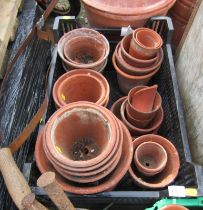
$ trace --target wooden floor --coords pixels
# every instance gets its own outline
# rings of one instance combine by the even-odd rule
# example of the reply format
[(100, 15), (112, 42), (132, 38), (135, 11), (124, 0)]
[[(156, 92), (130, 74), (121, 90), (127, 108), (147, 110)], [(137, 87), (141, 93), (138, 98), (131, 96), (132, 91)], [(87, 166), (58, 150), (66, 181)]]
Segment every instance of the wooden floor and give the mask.
[(15, 36), (15, 33), (17, 29), (18, 23), (17, 14), (22, 2), (22, 0), (0, 0), (0, 78), (2, 78), (3, 74), (2, 70), (3, 70), (2, 66), (4, 62), (5, 57), (8, 44), (10, 40), (14, 40)]

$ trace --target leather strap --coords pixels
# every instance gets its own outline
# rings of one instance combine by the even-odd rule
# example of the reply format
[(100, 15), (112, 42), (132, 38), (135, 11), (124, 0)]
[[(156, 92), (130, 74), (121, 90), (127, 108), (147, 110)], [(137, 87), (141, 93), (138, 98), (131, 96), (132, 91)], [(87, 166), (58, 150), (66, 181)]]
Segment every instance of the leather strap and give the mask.
[[(55, 6), (57, 4), (58, 0), (52, 0), (40, 19), (37, 23), (33, 28), (31, 32), (29, 33), (27, 37), (23, 42), (19, 48), (12, 61), (9, 65), (6, 72), (5, 79), (7, 78), (11, 71), (15, 63), (19, 57), (24, 51), (28, 45), (31, 41), (34, 36), (39, 36), (39, 38), (45, 38), (47, 41), (48, 37), (41, 31), (41, 27), (43, 26), (44, 22), (48, 17)], [(31, 134), (34, 130), (43, 116), (47, 108), (48, 104), (48, 99), (47, 92), (44, 100), (42, 104), (33, 118), (20, 135), (15, 139), (12, 142), (8, 147), (9, 147), (12, 153), (18, 150)]]

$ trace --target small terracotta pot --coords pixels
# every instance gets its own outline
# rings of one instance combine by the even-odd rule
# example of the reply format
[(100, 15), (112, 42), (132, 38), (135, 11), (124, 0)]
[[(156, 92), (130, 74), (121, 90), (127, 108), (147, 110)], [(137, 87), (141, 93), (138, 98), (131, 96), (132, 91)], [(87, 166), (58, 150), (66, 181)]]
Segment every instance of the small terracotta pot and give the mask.
[(145, 128), (141, 128), (137, 127), (132, 124), (127, 120), (126, 111), (127, 99), (126, 102), (125, 100), (121, 106), (121, 117), (123, 122), (126, 126), (130, 132), (132, 136), (138, 136), (147, 134), (152, 133), (156, 134), (158, 131), (163, 121), (164, 115), (163, 108), (161, 107), (157, 112), (157, 113), (152, 120), (149, 125)]
[[(78, 28), (80, 29), (75, 29), (63, 35), (60, 39), (58, 43), (58, 53), (64, 63), (67, 70), (78, 69), (82, 69), (80, 68), (87, 69), (93, 69), (97, 71), (101, 71), (101, 68), (103, 68), (105, 64), (109, 54), (110, 48), (108, 40), (101, 34), (98, 32), (92, 29), (84, 28)], [(105, 48), (105, 56), (103, 56), (103, 58), (93, 63), (87, 64), (78, 64), (74, 62), (71, 62), (65, 58), (64, 53), (64, 47), (65, 43), (72, 39), (76, 37), (87, 37), (87, 36), (95, 39), (98, 41), (99, 41), (104, 44)]]
[(163, 51), (161, 48), (158, 53), (156, 62), (151, 66), (147, 67), (140, 67), (133, 66), (127, 63), (122, 57), (121, 51), (120, 44), (118, 44), (115, 51), (116, 60), (118, 67), (124, 71), (126, 73), (132, 75), (139, 76), (143, 76), (152, 72), (158, 68), (160, 68), (161, 64), (163, 60), (164, 54), (163, 56)]
[[(59, 88), (59, 86), (62, 82), (68, 78), (72, 77), (73, 76), (82, 75), (91, 76), (95, 78), (95, 80), (99, 80), (102, 84), (103, 88), (104, 86), (105, 94), (103, 100), (99, 103), (102, 105), (107, 106), (109, 100), (110, 88), (108, 82), (105, 77), (101, 74), (97, 72), (90, 69), (75, 69), (77, 70), (73, 70), (64, 74), (60, 77), (58, 79), (55, 83), (53, 89), (53, 93), (52, 91), (53, 98), (57, 108), (62, 107), (62, 105), (59, 101), (57, 93)], [(75, 87), (76, 90), (78, 88), (76, 87)], [(79, 89), (80, 87), (80, 86), (78, 87)]]
[(144, 142), (137, 147), (134, 154), (134, 162), (137, 167), (137, 168), (143, 175), (148, 176), (153, 176), (159, 173), (165, 168), (167, 161), (167, 154), (165, 150), (160, 144), (153, 142)]
[(78, 64), (87, 64), (94, 63), (98, 61), (102, 60), (105, 55), (106, 51), (105, 46), (103, 42), (92, 37), (84, 36), (78, 36), (67, 41), (64, 46), (64, 55), (67, 60), (73, 63)]
[(137, 28), (133, 33), (133, 34), (130, 45), (129, 52), (130, 55), (136, 58), (144, 59), (148, 59), (153, 58), (156, 56), (156, 52), (162, 47), (163, 43), (163, 41), (159, 34), (153, 30), (148, 28)]
[(134, 118), (133, 117), (129, 112), (129, 105), (127, 102), (126, 107), (126, 115), (127, 119), (129, 122), (130, 123), (136, 127), (139, 128), (146, 128), (152, 120), (153, 119), (145, 120), (138, 120)]
[(169, 204), (171, 205), (168, 205), (164, 207), (161, 208), (161, 210), (188, 210), (190, 209), (186, 208), (183, 206), (173, 204)]
[(132, 34), (128, 34), (130, 35), (125, 36), (121, 41), (120, 45), (122, 58), (126, 61), (125, 62), (129, 64), (130, 65), (137, 67), (141, 67), (141, 68), (152, 66), (157, 60), (158, 52), (154, 58), (145, 60), (146, 59), (139, 59), (135, 58), (129, 54), (129, 50), (130, 44), (132, 38)]
[[(154, 110), (154, 106), (157, 110), (158, 109), (161, 107), (162, 102), (161, 100), (157, 101), (160, 103), (155, 102), (155, 98), (156, 98), (158, 85), (152, 85), (154, 86), (146, 87), (134, 93), (131, 103), (134, 108), (140, 112), (149, 113), (153, 111)], [(154, 102), (155, 103), (155, 107), (154, 104)]]
[(42, 135), (38, 136), (35, 148), (35, 152), (36, 162), (39, 169), (41, 173), (44, 173), (48, 171), (52, 171), (56, 173), (56, 179), (63, 189), (65, 191), (77, 194), (93, 194), (114, 189), (114, 188), (123, 177), (126, 173), (129, 167), (132, 160), (133, 152), (132, 142), (131, 137), (126, 127), (122, 124), (122, 126), (124, 134), (124, 140), (125, 144), (123, 144), (122, 149), (122, 155), (118, 164), (115, 170), (109, 175), (108, 179), (106, 179), (100, 182), (97, 186), (93, 185), (94, 186), (84, 185), (74, 185), (74, 183), (69, 181), (61, 176), (53, 167), (50, 163), (45, 154), (43, 149), (43, 140)]
[(151, 177), (146, 177), (141, 174), (136, 168), (134, 162), (134, 160), (131, 164), (131, 168), (130, 166), (129, 172), (132, 178), (136, 184), (144, 188), (159, 189), (167, 186), (174, 181), (174, 180), (178, 174), (179, 169), (180, 165), (179, 156), (177, 151), (174, 145), (168, 140), (161, 136), (152, 134), (147, 134), (149, 135), (144, 135), (134, 140), (133, 143), (134, 151), (141, 144), (145, 142), (154, 142), (160, 144), (165, 150), (167, 154), (167, 158), (168, 160), (166, 165), (162, 172), (161, 172), (155, 176)]
[(116, 117), (120, 120), (122, 120), (120, 113), (120, 109), (122, 104), (127, 98), (127, 96), (123, 96), (125, 97), (120, 98), (115, 102), (113, 104), (111, 108), (111, 110)]
[(100, 105), (104, 105), (105, 101), (104, 100), (105, 94), (105, 89), (101, 81), (99, 80), (95, 77), (91, 75), (85, 74), (77, 74), (69, 77), (62, 81), (59, 85), (57, 90), (57, 94), (58, 102), (59, 102), (61, 106), (63, 106), (69, 103), (79, 101), (87, 101), (95, 103)]
[(156, 96), (154, 100), (154, 103), (152, 111), (148, 112), (143, 112), (136, 109), (132, 104), (132, 100), (135, 94), (136, 93), (144, 88), (147, 88), (147, 86), (140, 86), (136, 87), (133, 87), (135, 88), (131, 89), (128, 95), (128, 102), (129, 106), (127, 107), (128, 111), (128, 112), (134, 119), (146, 121), (152, 119), (153, 119), (156, 114), (160, 109), (162, 105), (162, 99), (159, 93), (157, 92)]
[(118, 66), (116, 62), (115, 53), (116, 52), (114, 52), (112, 60), (113, 64), (114, 67), (117, 72), (117, 76), (119, 87), (122, 92), (127, 95), (130, 90), (131, 89), (136, 86), (145, 85), (147, 84), (152, 77), (153, 76), (159, 71), (159, 68), (158, 68), (151, 73), (148, 74), (143, 76), (138, 76), (130, 75), (124, 72)]

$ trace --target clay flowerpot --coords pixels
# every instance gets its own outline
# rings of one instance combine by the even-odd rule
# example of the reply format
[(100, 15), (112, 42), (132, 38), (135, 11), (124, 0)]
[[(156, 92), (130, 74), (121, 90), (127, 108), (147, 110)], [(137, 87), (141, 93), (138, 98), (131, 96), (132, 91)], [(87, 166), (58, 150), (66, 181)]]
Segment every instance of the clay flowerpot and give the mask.
[(161, 48), (163, 44), (163, 40), (162, 39), (158, 33), (151, 29), (145, 28), (137, 28), (133, 33), (133, 34), (130, 45), (129, 52), (130, 55), (136, 58), (144, 59), (148, 59), (153, 58), (156, 56), (156, 52)]
[(147, 0), (144, 4), (140, 1), (124, 0), (115, 1), (111, 0), (112, 1), (102, 0), (82, 0), (87, 16), (89, 22), (91, 26), (98, 27), (120, 27), (132, 25), (130, 26), (135, 27), (139, 27), (143, 26), (150, 17), (155, 16), (166, 15), (167, 11), (172, 7), (176, 0), (169, 0), (163, 1), (159, 0), (157, 1)]
[(163, 60), (163, 51), (161, 48), (158, 53), (156, 62), (151, 66), (147, 67), (139, 67), (133, 66), (127, 63), (123, 58), (121, 52), (120, 44), (118, 44), (115, 51), (116, 61), (118, 65), (118, 67), (124, 71), (126, 73), (132, 75), (138, 76), (142, 76), (148, 74), (152, 72), (158, 68), (160, 68), (161, 64)]
[[(136, 87), (133, 87), (135, 88), (131, 89), (128, 95), (128, 104), (129, 106), (127, 108), (128, 112), (134, 119), (146, 121), (152, 119), (153, 119), (156, 114), (160, 109), (162, 105), (162, 99), (159, 93), (156, 90), (156, 95), (155, 96), (153, 95), (155, 92), (155, 91), (151, 93), (154, 97), (150, 98), (151, 102), (153, 102), (153, 108), (151, 103), (148, 107), (149, 103), (149, 98), (143, 99), (143, 92), (146, 92), (140, 90), (149, 90), (147, 86), (140, 86)], [(150, 108), (149, 107), (152, 107), (151, 111), (145, 112), (146, 108)], [(139, 94), (137, 100), (136, 99), (136, 93), (138, 93)], [(152, 86), (153, 88), (155, 87), (156, 89), (156, 86)], [(136, 106), (136, 107), (134, 106), (135, 104)], [(144, 109), (142, 108), (145, 107)], [(132, 102), (133, 100), (133, 104)], [(142, 92), (139, 92), (140, 91)]]
[[(92, 29), (84, 28), (78, 28), (80, 29), (75, 29), (63, 35), (60, 39), (58, 43), (58, 53), (62, 60), (65, 65), (66, 70), (79, 69), (83, 68), (84, 69), (92, 69), (97, 71), (101, 71), (101, 68), (104, 68), (104, 66), (108, 57), (110, 49), (109, 43), (108, 41), (103, 35), (96, 31)], [(99, 51), (97, 55), (101, 54), (103, 54), (103, 47), (105, 47), (105, 55), (101, 58), (98, 60), (92, 63), (88, 63), (84, 64), (85, 63), (79, 63), (68, 60), (64, 55), (64, 47), (66, 43), (71, 41), (73, 39), (80, 37), (82, 39), (86, 39), (83, 37), (88, 37), (91, 39), (96, 39), (95, 43), (99, 43), (100, 49), (102, 45), (102, 53), (100, 54)], [(67, 55), (68, 57), (76, 54), (68, 53)], [(76, 45), (74, 48), (74, 53), (77, 47), (78, 50), (79, 49)], [(84, 42), (82, 42), (81, 45), (84, 45)], [(82, 60), (84, 61), (83, 56)], [(87, 46), (87, 42), (85, 45)], [(83, 48), (82, 53), (84, 49), (85, 48)], [(86, 59), (86, 61), (88, 60), (90, 59)], [(88, 52), (90, 52), (89, 49)]]
[(158, 131), (163, 121), (164, 113), (162, 107), (158, 110), (156, 114), (149, 124), (148, 124), (146, 128), (142, 128), (139, 126), (137, 127), (130, 123), (127, 118), (126, 113), (126, 106), (128, 101), (126, 99), (121, 106), (121, 110), (120, 108), (121, 113), (121, 117), (123, 122), (126, 126), (130, 132), (132, 136), (138, 136), (146, 134), (152, 133), (156, 134)]
[(64, 80), (59, 84), (57, 92), (57, 96), (59, 103), (63, 106), (69, 103), (75, 102), (78, 101), (87, 101), (97, 103), (97, 104), (104, 105), (105, 90), (103, 85), (102, 82), (95, 77), (91, 75), (85, 74), (77, 74), (69, 77)]
[(153, 76), (159, 71), (159, 68), (158, 68), (151, 73), (147, 74), (143, 76), (136, 76), (128, 74), (124, 72), (123, 71), (123, 70), (119, 68), (116, 62), (115, 51), (112, 58), (113, 65), (115, 69), (117, 72), (117, 76), (119, 87), (122, 92), (127, 95), (130, 90), (131, 89), (136, 86), (145, 85), (147, 84), (152, 77)]
[[(106, 106), (107, 106), (109, 100), (110, 88), (108, 82), (105, 78), (104, 76), (97, 72), (90, 69), (77, 69), (66, 73), (59, 77), (57, 81), (55, 82), (52, 95), (57, 108), (61, 107), (67, 103), (68, 103), (79, 100), (89, 100), (101, 105)], [(60, 92), (59, 89), (60, 85), (64, 83), (65, 80), (64, 89), (62, 88)], [(88, 78), (89, 79), (94, 83), (87, 82)], [(82, 78), (82, 83), (81, 85), (81, 80), (78, 79), (79, 77)], [(71, 80), (67, 79), (69, 78), (73, 78)], [(95, 89), (97, 89), (96, 93)]]
[(151, 59), (141, 59), (135, 58), (129, 54), (130, 43), (133, 35), (132, 34), (128, 34), (130, 35), (125, 36), (121, 41), (120, 45), (122, 58), (124, 59), (126, 63), (135, 67), (148, 67), (153, 65), (157, 60), (158, 52), (157, 53), (155, 57)]
[(87, 64), (94, 63), (98, 61), (102, 60), (105, 55), (106, 51), (104, 43), (103, 43), (99, 40), (96, 39), (92, 37), (85, 36), (79, 37), (81, 36), (73, 38), (65, 43), (64, 48), (64, 54), (66, 59), (71, 62), (77, 64)]
[(96, 186), (94, 185), (90, 186), (92, 185), (79, 184), (81, 185), (75, 184), (64, 178), (54, 169), (52, 165), (47, 158), (43, 149), (43, 140), (42, 135), (38, 136), (35, 148), (35, 152), (36, 162), (39, 169), (41, 173), (44, 173), (48, 171), (54, 171), (56, 174), (56, 179), (63, 189), (65, 191), (77, 194), (93, 194), (101, 192), (110, 190), (114, 188), (122, 178), (124, 176), (128, 169), (132, 160), (133, 151), (131, 137), (127, 129), (122, 124), (122, 127), (124, 135), (124, 141), (126, 143), (122, 145), (122, 154), (118, 164), (114, 171), (112, 171), (108, 177), (108, 179), (105, 179), (99, 182)]
[(186, 208), (183, 206), (173, 204), (169, 204), (171, 205), (168, 205), (164, 207), (161, 208), (161, 210), (188, 210), (190, 209)]
[[(135, 109), (140, 111), (141, 112), (151, 112), (154, 108), (154, 104), (157, 93), (157, 91), (158, 85), (152, 85), (154, 86), (146, 87), (134, 93), (131, 103), (134, 108)], [(160, 99), (159, 104), (156, 103), (155, 107), (158, 108), (160, 108), (161, 104), (161, 100)]]
[(134, 161), (137, 168), (143, 175), (148, 176), (153, 176), (159, 173), (165, 168), (167, 161), (167, 154), (165, 150), (160, 144), (153, 142), (144, 142), (137, 147), (134, 154)]
[(115, 102), (114, 103), (111, 108), (111, 110), (116, 117), (121, 120), (122, 119), (120, 113), (120, 109), (122, 104), (127, 98), (127, 96), (120, 98)]
[(165, 138), (161, 136), (152, 134), (147, 134), (149, 135), (144, 135), (134, 140), (133, 142), (134, 152), (137, 148), (137, 147), (143, 143), (148, 142), (154, 142), (160, 144), (165, 150), (167, 154), (167, 162), (165, 168), (158, 174), (157, 175), (150, 178), (150, 177), (143, 176), (137, 169), (133, 161), (129, 170), (129, 172), (132, 178), (136, 184), (144, 188), (158, 189), (161, 188), (165, 187), (172, 183), (178, 174), (179, 169), (180, 165), (179, 156), (177, 151), (173, 144), (168, 140)]

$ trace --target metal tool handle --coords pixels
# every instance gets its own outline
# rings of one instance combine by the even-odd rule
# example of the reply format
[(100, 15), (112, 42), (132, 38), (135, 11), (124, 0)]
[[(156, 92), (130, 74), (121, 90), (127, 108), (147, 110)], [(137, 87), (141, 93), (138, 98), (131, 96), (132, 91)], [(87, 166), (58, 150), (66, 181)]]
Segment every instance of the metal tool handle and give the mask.
[(17, 207), (20, 209), (23, 209), (23, 207), (21, 203), (23, 199), (26, 195), (30, 194), (31, 192), (30, 188), (26, 181), (24, 177), (17, 166), (14, 160), (11, 152), (9, 148), (3, 148), (1, 149), (0, 150), (0, 170), (2, 174), (9, 193)]

